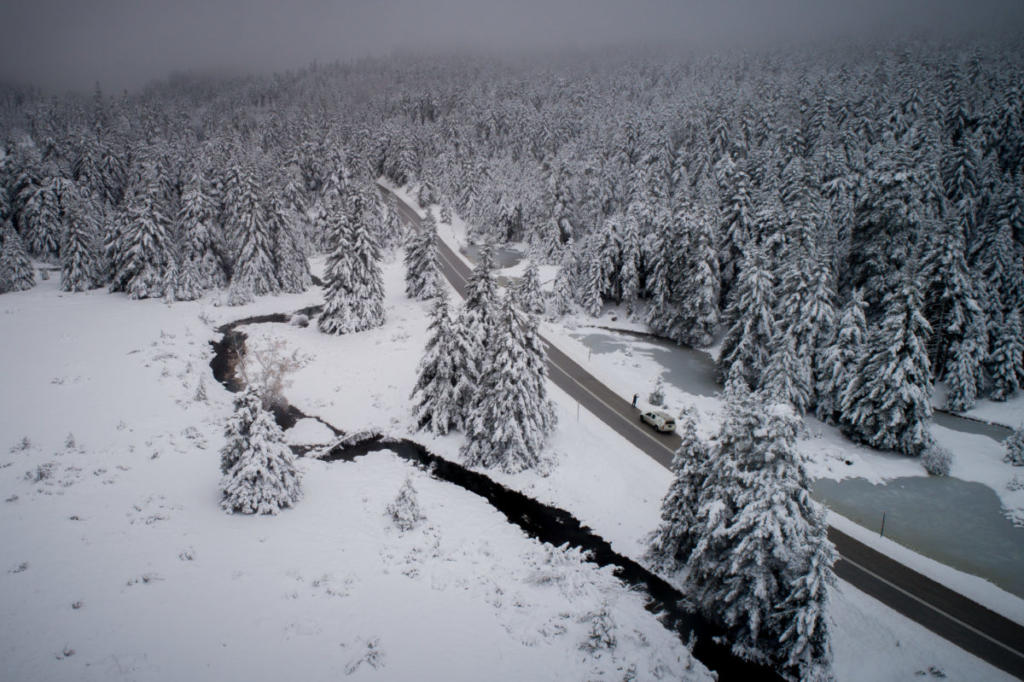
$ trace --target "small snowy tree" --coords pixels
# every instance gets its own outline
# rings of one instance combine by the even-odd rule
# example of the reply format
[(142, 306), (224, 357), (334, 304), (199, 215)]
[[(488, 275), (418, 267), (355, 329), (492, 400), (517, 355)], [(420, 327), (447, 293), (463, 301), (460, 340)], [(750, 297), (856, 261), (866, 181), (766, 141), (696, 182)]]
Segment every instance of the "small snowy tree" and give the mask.
[(651, 537), (646, 556), (656, 569), (669, 573), (675, 573), (683, 569), (696, 542), (698, 526), (697, 512), (701, 495), (710, 464), (709, 447), (697, 434), (695, 418), (687, 414), (679, 423), (681, 442), (673, 457), (672, 466), (674, 479), (661, 505), (661, 524)]
[(921, 311), (922, 299), (916, 280), (909, 274), (905, 274), (901, 285), (886, 294), (884, 301), (885, 317), (880, 326), (871, 333), (851, 381), (842, 394), (840, 409), (841, 427), (849, 437), (877, 448), (895, 450), (917, 457), (930, 442), (927, 425), (932, 413), (930, 399), (932, 388), (929, 360), (925, 348), (930, 328)]
[(415, 528), (424, 518), (417, 500), (417, 493), (412, 484), (411, 478), (407, 478), (400, 489), (396, 499), (386, 507), (386, 512), (396, 527), (402, 532), (406, 532)]
[(436, 283), (438, 263), (436, 224), (432, 221), (424, 220), (421, 224), (420, 228), (409, 241), (404, 260), (406, 268), (406, 294), (409, 298), (423, 300), (432, 296), (434, 292)]
[(327, 284), (324, 310), (319, 321), (319, 328), (325, 333), (340, 334), (359, 332), (383, 325), (385, 318), (383, 277), (380, 265), (380, 248), (374, 237), (375, 226), (372, 222), (367, 198), (356, 192), (353, 196), (351, 211), (355, 218), (351, 225), (343, 215), (336, 215), (331, 223), (330, 248), (327, 265)]
[(921, 456), (921, 461), (922, 465), (929, 474), (933, 476), (948, 476), (951, 469), (953, 458), (952, 452), (932, 441), (924, 450)]
[(271, 413), (260, 407), (237, 454), (237, 459), (221, 479), (222, 498), (221, 507), (229, 512), (239, 512), (247, 514), (275, 514), (281, 509), (293, 506), (301, 496), (301, 475), (295, 464), (295, 459)]
[(724, 316), (729, 327), (723, 343), (719, 360), (719, 375), (724, 380), (735, 365), (742, 368), (744, 378), (751, 387), (760, 385), (761, 375), (769, 360), (775, 328), (773, 282), (762, 248), (751, 245), (747, 249), (740, 274), (731, 295), (731, 300)]
[(835, 424), (839, 417), (839, 408), (842, 392), (850, 382), (862, 352), (865, 341), (867, 324), (864, 313), (865, 304), (859, 290), (855, 290), (841, 315), (833, 342), (822, 353), (822, 358), (819, 364), (820, 372), (817, 383), (817, 398), (816, 412), (819, 418), (829, 423)]
[(0, 293), (28, 290), (35, 285), (34, 269), (20, 237), (7, 222), (0, 231), (0, 250)]
[(800, 414), (804, 414), (809, 404), (811, 393), (810, 387), (811, 381), (809, 363), (801, 361), (797, 353), (795, 336), (791, 333), (786, 333), (778, 341), (762, 377), (762, 389), (772, 400), (790, 405)]
[(1024, 376), (1024, 339), (1020, 316), (1016, 308), (1012, 308), (1005, 318), (1002, 325), (997, 325), (993, 333), (992, 346), (988, 359), (989, 370), (992, 380), (991, 399), (999, 401), (1008, 400), (1020, 387), (1020, 377)]
[(538, 267), (535, 261), (531, 260), (526, 269), (524, 275), (515, 286), (514, 291), (516, 305), (524, 312), (539, 315), (545, 313), (545, 306), (540, 284)]
[(435, 300), (429, 331), (430, 335), (419, 368), (419, 376), (411, 396), (415, 402), (413, 411), (419, 429), (428, 428), (434, 433), (442, 435), (459, 425), (462, 407), (458, 401), (457, 389), (460, 380), (456, 363), (460, 356), (457, 350), (457, 339), (450, 316), (446, 289), (441, 289)]
[[(224, 434), (226, 441), (220, 452), (221, 463), (220, 468), (222, 474), (226, 474), (234, 466), (245, 449), (251, 427), (262, 407), (262, 401), (258, 391), (254, 386), (248, 386), (241, 391), (235, 394), (233, 400), (233, 411), (225, 425)], [(200, 387), (202, 391), (202, 400), (206, 399), (205, 387), (200, 381)]]
[(483, 368), (474, 406), (466, 423), (466, 440), (461, 454), (468, 466), (498, 467), (511, 473), (537, 467), (541, 461), (540, 453), (547, 436), (555, 426), (555, 413), (546, 391), (547, 376), (543, 349), (536, 332), (536, 322), (529, 316), (521, 319), (507, 297), (500, 311), (491, 324), (484, 345)]
[(1012, 435), (1006, 439), (1006, 453), (1003, 460), (1015, 466), (1024, 466), (1024, 424), (1015, 430)]
[(94, 235), (89, 222), (80, 210), (76, 209), (67, 212), (66, 225), (61, 251), (61, 287), (63, 291), (77, 292), (89, 290), (99, 284), (99, 269), (94, 248)]
[(659, 407), (664, 405), (665, 398), (664, 389), (664, 382), (662, 377), (660, 374), (656, 380), (653, 388), (647, 399), (651, 404)]

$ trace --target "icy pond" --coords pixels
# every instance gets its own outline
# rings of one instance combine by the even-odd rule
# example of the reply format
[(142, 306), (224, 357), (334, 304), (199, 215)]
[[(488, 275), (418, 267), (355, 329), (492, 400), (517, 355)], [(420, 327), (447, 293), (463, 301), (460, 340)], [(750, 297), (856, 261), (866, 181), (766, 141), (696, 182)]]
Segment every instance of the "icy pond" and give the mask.
[[(850, 478), (842, 480), (816, 479), (813, 484), (814, 497), (836, 512), (875, 532), (880, 531), (882, 512), (886, 513), (885, 536), (955, 568), (986, 578), (1008, 591), (1024, 597), (1024, 528), (1016, 527), (1004, 516), (998, 496), (985, 485), (954, 478), (900, 477), (877, 486), (862, 478)], [(595, 354), (626, 352), (649, 359), (660, 367), (665, 383), (693, 394), (711, 396), (721, 391), (715, 380), (715, 365), (708, 354), (641, 333), (588, 328), (570, 334)], [(946, 428), (1002, 440), (1010, 430), (937, 412), (935, 421)]]
[[(511, 267), (517, 264), (523, 259), (524, 255), (521, 251), (506, 246), (502, 246), (493, 250), (496, 268), (501, 269)], [(474, 264), (478, 261), (480, 246), (476, 245), (469, 245), (460, 249), (461, 253), (467, 257)]]

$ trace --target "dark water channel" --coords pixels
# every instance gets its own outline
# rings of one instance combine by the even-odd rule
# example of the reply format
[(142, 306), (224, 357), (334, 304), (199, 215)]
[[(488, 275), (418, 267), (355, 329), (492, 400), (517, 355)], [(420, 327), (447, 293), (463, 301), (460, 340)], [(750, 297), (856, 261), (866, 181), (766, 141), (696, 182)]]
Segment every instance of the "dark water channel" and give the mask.
[[(365, 437), (343, 441), (319, 457), (326, 462), (350, 462), (371, 452), (387, 451), (422, 468), (437, 479), (456, 485), (483, 498), (530, 537), (555, 546), (567, 545), (587, 552), (588, 560), (600, 566), (612, 566), (614, 575), (628, 585), (644, 594), (648, 611), (655, 614), (665, 627), (675, 632), (683, 643), (693, 642), (692, 653), (704, 665), (718, 674), (720, 680), (782, 680), (780, 676), (769, 668), (746, 661), (732, 654), (729, 646), (714, 640), (729, 635), (726, 631), (685, 608), (685, 596), (668, 583), (633, 560), (614, 551), (609, 543), (566, 511), (543, 503), (497, 483), (484, 474), (466, 468), (430, 452), (420, 444), (407, 439), (388, 439), (379, 434), (370, 434)], [(219, 342), (210, 342), (216, 354), (210, 364), (214, 377), (230, 391), (237, 392), (245, 386), (236, 371), (237, 362), (244, 356), (246, 335), (236, 327), (253, 324), (288, 322), (291, 317), (285, 313), (247, 318), (217, 328), (223, 336)], [(293, 406), (285, 404), (274, 410), (276, 422), (285, 429), (290, 428), (300, 419), (309, 417)], [(318, 311), (311, 308), (298, 312), (310, 315)], [(319, 419), (339, 436), (341, 431)]]

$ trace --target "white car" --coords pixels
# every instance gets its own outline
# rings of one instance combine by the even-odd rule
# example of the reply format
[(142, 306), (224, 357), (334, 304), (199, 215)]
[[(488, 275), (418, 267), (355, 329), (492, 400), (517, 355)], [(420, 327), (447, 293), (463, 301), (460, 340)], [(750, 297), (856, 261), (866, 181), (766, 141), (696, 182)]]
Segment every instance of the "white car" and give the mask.
[(675, 429), (675, 422), (673, 417), (663, 411), (655, 410), (652, 410), (641, 413), (640, 420), (652, 426), (660, 432), (673, 432)]

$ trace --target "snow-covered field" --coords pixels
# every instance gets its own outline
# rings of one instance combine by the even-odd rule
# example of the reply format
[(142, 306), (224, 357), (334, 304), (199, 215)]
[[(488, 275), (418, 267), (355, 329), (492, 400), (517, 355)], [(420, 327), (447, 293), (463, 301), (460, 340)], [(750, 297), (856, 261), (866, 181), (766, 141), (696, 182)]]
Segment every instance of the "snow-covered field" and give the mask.
[[(603, 569), (530, 539), (481, 499), (381, 451), (350, 463), (301, 460), (305, 494), (296, 507), (275, 517), (231, 516), (218, 509), (218, 453), (231, 396), (212, 380), (208, 366), (215, 325), (254, 314), (291, 311), (319, 301), (319, 293), (264, 298), (240, 309), (193, 303), (135, 302), (103, 291), (62, 295), (52, 279), (30, 291), (0, 296), (0, 335), (7, 351), (0, 359), (0, 499), (0, 615), (0, 655), (6, 680), (255, 679), (362, 677), (376, 679), (618, 679), (635, 669), (637, 678), (705, 678), (706, 672), (643, 607), (642, 600)], [(400, 258), (385, 265), (388, 322), (380, 329), (345, 337), (329, 337), (309, 328), (270, 324), (245, 327), (251, 345), (273, 336), (309, 358), (286, 392), (294, 404), (346, 431), (375, 427), (397, 436), (410, 435), (444, 457), (456, 458), (461, 436), (435, 438), (413, 433), (408, 399), (425, 336), (427, 304), (404, 300)], [(627, 556), (640, 556), (644, 535), (653, 529), (671, 475), (553, 388), (559, 419), (546, 471), (493, 476), (501, 482), (573, 513)], [(907, 679), (935, 668), (954, 680), (1004, 679), (1001, 673), (841, 582), (834, 596), (834, 646), (839, 679)], [(411, 478), (426, 519), (403, 535), (384, 513), (406, 478)], [(316, 442), (329, 436), (317, 423), (303, 422), (291, 442)], [(615, 650), (585, 646), (604, 627), (615, 635)], [(199, 381), (205, 382), (207, 401), (194, 400)]]

